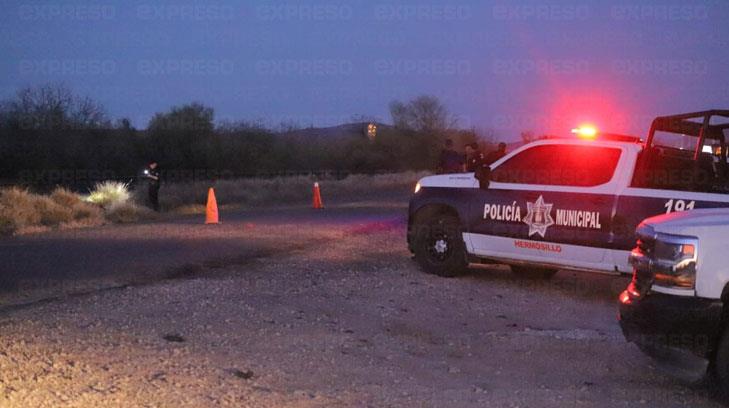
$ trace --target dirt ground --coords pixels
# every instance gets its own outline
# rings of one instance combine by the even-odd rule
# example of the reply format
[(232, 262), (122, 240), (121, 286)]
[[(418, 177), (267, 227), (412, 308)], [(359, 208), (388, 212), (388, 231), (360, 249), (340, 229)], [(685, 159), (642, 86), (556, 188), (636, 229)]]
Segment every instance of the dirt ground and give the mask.
[(246, 262), (212, 263), (164, 279), (5, 309), (0, 313), (0, 407), (351, 407), (626, 407), (718, 406), (705, 385), (687, 385), (663, 373), (633, 345), (625, 342), (616, 321), (616, 295), (626, 284), (627, 278), (562, 271), (549, 283), (520, 280), (501, 267), (480, 268), (463, 277), (448, 279), (423, 274), (411, 259), (405, 245), (403, 217), (387, 215), (318, 225), (271, 217), (257, 221), (256, 228), (274, 231), (279, 243), (268, 234), (269, 245), (286, 250), (267, 252)]

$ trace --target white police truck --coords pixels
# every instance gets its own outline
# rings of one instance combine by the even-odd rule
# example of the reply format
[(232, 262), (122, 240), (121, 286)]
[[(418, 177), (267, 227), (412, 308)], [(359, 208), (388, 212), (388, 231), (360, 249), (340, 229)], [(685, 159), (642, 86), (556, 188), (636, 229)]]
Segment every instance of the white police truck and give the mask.
[(725, 395), (729, 395), (729, 314), (729, 264), (725, 258), (729, 250), (729, 242), (726, 238), (729, 230), (729, 209), (705, 209), (653, 217), (646, 220), (637, 228), (637, 245), (629, 256), (634, 268), (633, 280), (620, 296), (620, 324), (627, 339), (636, 344), (674, 374), (685, 379), (695, 381), (702, 379), (708, 373), (715, 373)]
[(542, 139), (520, 147), (490, 166), (489, 182), (479, 184), (472, 173), (441, 175), (422, 178), (417, 184), (409, 205), (408, 245), (416, 260), (424, 271), (441, 276), (454, 276), (464, 271), (470, 262), (495, 262), (509, 264), (514, 272), (530, 277), (551, 277), (559, 268), (616, 273), (632, 273), (628, 258), (635, 241), (635, 227), (644, 219), (655, 215), (704, 208), (729, 207), (729, 175), (726, 140), (729, 127), (729, 110), (714, 110), (655, 118), (645, 142), (633, 137), (580, 130), (574, 137)]

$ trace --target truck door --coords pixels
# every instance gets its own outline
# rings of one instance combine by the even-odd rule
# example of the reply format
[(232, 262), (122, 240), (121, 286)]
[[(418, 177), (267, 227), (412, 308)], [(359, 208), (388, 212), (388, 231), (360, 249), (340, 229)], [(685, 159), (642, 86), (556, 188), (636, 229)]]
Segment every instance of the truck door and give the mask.
[(615, 173), (622, 155), (622, 149), (613, 146), (545, 142), (525, 149), (508, 158), (493, 169), (491, 186), (475, 194), (469, 206), (470, 241), (474, 253), (487, 257), (513, 259), (535, 262), (552, 263), (584, 268), (613, 270), (605, 258), (611, 236), (611, 218), (617, 190)]

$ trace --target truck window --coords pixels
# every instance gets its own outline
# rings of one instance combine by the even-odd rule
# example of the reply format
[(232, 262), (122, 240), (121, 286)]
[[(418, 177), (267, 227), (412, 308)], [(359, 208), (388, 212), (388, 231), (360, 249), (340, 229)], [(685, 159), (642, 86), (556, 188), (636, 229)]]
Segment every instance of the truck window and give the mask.
[(706, 140), (698, 159), (693, 161), (694, 152), (697, 141), (696, 137), (672, 132), (656, 131), (653, 146), (642, 151), (638, 158), (632, 181), (631, 186), (641, 188), (714, 193), (728, 193), (725, 166), (721, 164), (721, 147), (716, 140)]
[(696, 146), (697, 140), (697, 136), (663, 131), (656, 131), (654, 134), (654, 139), (653, 144), (656, 146), (670, 147), (675, 149), (684, 150), (692, 154)]
[(613, 176), (621, 153), (621, 149), (590, 146), (566, 145), (544, 145), (530, 148), (519, 153), (493, 170), (491, 179), (496, 182), (528, 184), (591, 187), (609, 182)]

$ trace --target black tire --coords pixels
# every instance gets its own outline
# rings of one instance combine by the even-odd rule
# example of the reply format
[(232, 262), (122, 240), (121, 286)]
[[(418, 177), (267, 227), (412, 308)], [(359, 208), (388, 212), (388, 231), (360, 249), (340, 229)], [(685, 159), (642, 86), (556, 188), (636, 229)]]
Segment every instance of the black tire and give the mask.
[(468, 266), (467, 255), (465, 245), (463, 241), (461, 225), (457, 217), (449, 215), (437, 215), (416, 225), (414, 241), (414, 249), (415, 259), (424, 272), (444, 277), (454, 277), (466, 273)]
[(537, 267), (514, 265), (512, 265), (511, 268), (512, 273), (520, 277), (525, 279), (538, 280), (548, 280), (552, 278), (558, 271), (558, 269)]
[(725, 328), (718, 343), (714, 365), (714, 370), (716, 385), (721, 398), (725, 400), (729, 399), (729, 328)]

